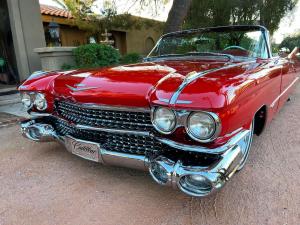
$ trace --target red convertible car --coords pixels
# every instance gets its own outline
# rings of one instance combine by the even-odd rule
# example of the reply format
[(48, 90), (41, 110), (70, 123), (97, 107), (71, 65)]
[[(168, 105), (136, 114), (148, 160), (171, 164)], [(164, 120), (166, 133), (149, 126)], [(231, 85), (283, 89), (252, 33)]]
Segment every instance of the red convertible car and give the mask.
[(287, 100), (298, 79), (295, 61), (296, 50), (286, 57), (272, 56), (268, 31), (262, 26), (227, 26), (183, 31), (167, 34), (163, 36), (143, 63), (98, 69), (48, 72), (35, 72), (19, 87), (23, 104), (32, 116), (30, 120), (22, 121), (21, 126), (24, 136), (34, 141), (59, 141), (72, 153), (83, 158), (104, 164), (120, 166), (147, 170), (158, 184), (175, 187), (192, 196), (206, 196), (220, 189), (235, 173), (243, 168), (247, 160), (252, 142), (253, 134), (259, 135)]

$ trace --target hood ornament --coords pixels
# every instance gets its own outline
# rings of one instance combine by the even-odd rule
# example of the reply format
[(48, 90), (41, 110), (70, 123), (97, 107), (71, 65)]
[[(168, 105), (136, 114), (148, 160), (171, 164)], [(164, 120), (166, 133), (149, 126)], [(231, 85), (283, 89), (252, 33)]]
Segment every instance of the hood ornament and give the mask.
[(85, 91), (86, 90), (96, 89), (98, 87), (84, 87), (87, 85), (83, 84), (75, 84), (74, 87), (70, 86), (71, 85), (66, 85), (66, 87), (67, 87), (73, 92)]

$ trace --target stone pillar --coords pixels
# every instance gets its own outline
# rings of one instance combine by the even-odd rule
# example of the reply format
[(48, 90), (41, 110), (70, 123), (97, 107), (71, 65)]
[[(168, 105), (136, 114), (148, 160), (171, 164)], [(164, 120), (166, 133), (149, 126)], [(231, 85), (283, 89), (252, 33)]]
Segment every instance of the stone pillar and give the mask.
[(13, 39), (14, 47), (18, 70), (19, 76), (21, 81), (26, 79), (33, 72), (41, 69), (41, 64), (39, 56), (33, 51), (34, 48), (45, 47), (46, 45), (40, 10), (39, 1), (37, 0), (7, 0), (11, 28)]
[(44, 48), (37, 48), (33, 50), (37, 53), (38, 53), (39, 57), (40, 57), (42, 66), (42, 70), (49, 71), (61, 70), (63, 65), (75, 66), (75, 61), (73, 53), (73, 50), (77, 47), (46, 47)]

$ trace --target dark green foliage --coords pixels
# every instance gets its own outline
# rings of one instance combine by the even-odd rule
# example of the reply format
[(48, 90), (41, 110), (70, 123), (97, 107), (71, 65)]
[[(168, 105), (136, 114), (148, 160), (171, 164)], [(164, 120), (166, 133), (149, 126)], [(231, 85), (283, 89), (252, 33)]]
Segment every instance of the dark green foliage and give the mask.
[(289, 49), (290, 49), (291, 52), (295, 47), (296, 47), (300, 48), (300, 34), (297, 35), (292, 37), (287, 37), (283, 40), (279, 46), (279, 49), (285, 47)]
[(66, 70), (77, 69), (77, 66), (71, 65), (65, 63), (61, 66), (61, 70)]
[(77, 67), (81, 68), (85, 68), (102, 67), (114, 65), (119, 63), (120, 59), (120, 55), (119, 51), (112, 47), (107, 45), (97, 44), (86, 44), (88, 45), (83, 45), (73, 50)]
[(189, 12), (184, 24), (184, 28), (194, 28), (214, 26), (243, 24), (251, 25), (252, 24), (258, 24), (266, 26), (270, 31), (272, 33), (277, 29), (280, 21), (283, 16), (294, 8), (298, 0), (193, 0), (192, 5), (190, 8)]
[(130, 64), (137, 63), (142, 61), (142, 59), (141, 55), (140, 55), (137, 53), (131, 53), (124, 55), (121, 60), (121, 63), (124, 64)]

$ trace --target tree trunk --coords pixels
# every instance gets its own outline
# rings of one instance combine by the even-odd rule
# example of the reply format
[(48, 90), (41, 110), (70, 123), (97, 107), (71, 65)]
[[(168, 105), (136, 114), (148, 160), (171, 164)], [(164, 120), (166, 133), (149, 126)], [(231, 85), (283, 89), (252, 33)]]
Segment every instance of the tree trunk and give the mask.
[(172, 7), (169, 13), (167, 21), (165, 26), (164, 33), (167, 33), (177, 31), (181, 29), (181, 25), (183, 24), (184, 20), (187, 15), (188, 11), (190, 8), (192, 1), (193, 0), (174, 0), (173, 3)]

